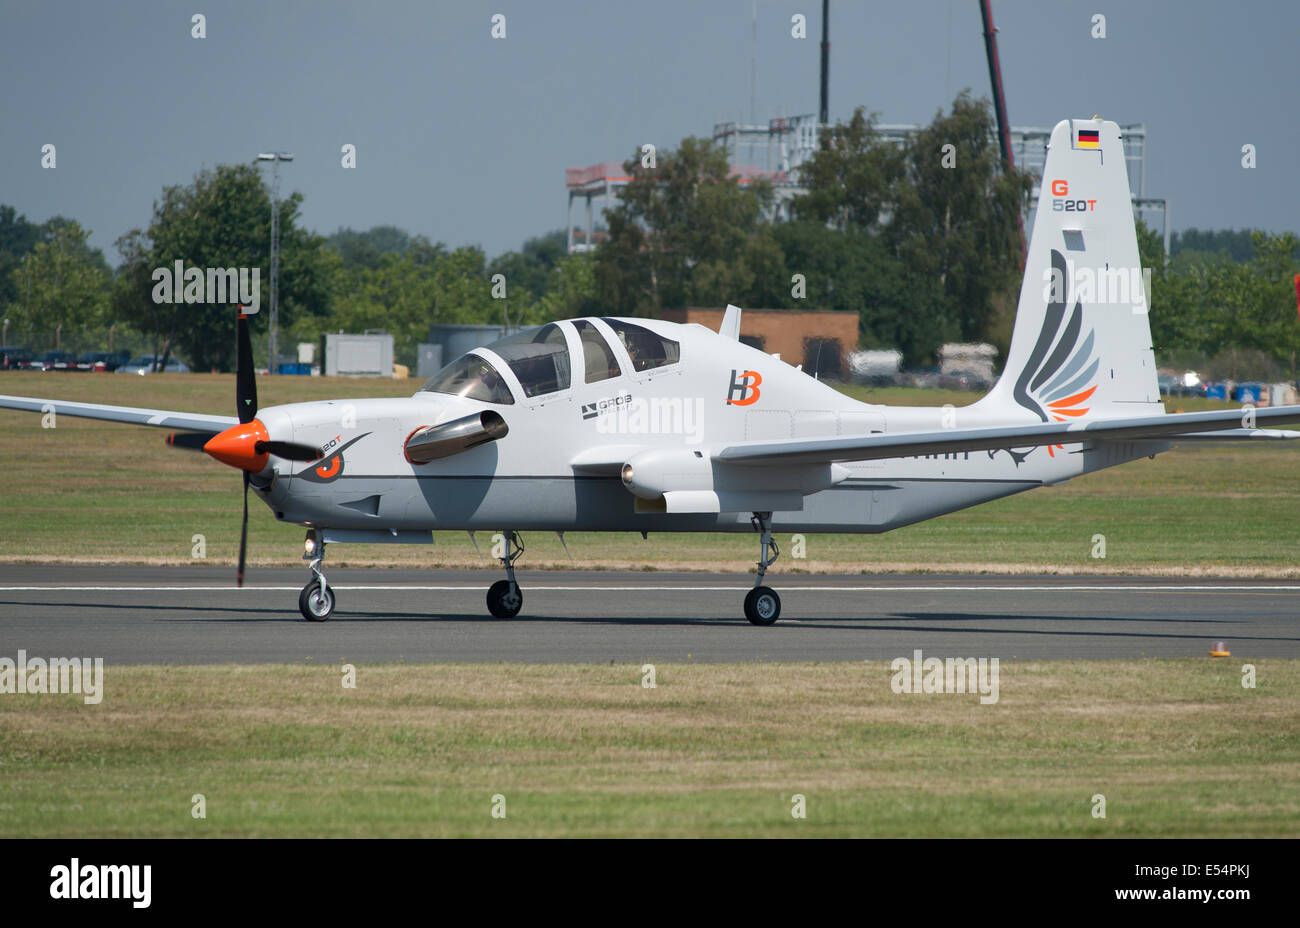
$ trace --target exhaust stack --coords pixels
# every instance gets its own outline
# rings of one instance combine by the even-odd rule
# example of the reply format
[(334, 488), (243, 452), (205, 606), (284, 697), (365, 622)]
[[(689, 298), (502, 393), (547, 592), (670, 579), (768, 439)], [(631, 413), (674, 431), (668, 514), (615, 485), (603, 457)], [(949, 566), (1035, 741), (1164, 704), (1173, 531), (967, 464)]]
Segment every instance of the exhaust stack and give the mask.
[(419, 428), (407, 438), (404, 448), (405, 459), (414, 464), (424, 464), (436, 459), (449, 456), (485, 443), (498, 440), (508, 435), (508, 428), (504, 420), (498, 413), (489, 410), (436, 425)]

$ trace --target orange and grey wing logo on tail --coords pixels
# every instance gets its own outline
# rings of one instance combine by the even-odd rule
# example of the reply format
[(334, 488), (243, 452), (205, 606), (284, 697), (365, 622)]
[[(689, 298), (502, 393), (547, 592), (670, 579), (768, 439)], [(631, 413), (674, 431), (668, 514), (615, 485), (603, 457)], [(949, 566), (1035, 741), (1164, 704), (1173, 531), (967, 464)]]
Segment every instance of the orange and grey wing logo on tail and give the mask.
[(1095, 329), (1083, 334), (1083, 305), (1077, 300), (1067, 317), (1067, 297), (1071, 290), (1066, 261), (1058, 250), (1051, 251), (1052, 270), (1051, 287), (1044, 322), (1031, 354), (1014, 387), (1013, 396), (1017, 403), (1037, 415), (1043, 422), (1066, 421), (1086, 415), (1090, 408), (1087, 404), (1096, 389), (1095, 379), (1100, 361), (1095, 355)]

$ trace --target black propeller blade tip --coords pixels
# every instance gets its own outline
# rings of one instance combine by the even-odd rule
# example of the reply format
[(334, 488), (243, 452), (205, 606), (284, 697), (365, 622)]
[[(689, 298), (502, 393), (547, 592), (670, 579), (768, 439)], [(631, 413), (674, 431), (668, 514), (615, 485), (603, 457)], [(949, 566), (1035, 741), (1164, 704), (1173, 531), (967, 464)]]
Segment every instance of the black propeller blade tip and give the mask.
[(240, 423), (247, 423), (256, 417), (258, 409), (257, 392), (248, 319), (241, 306), (236, 322), (237, 336), (236, 396), (237, 416)]
[(265, 453), (293, 461), (310, 462), (321, 458), (321, 452), (315, 447), (297, 443), (269, 440), (271, 441), (258, 441), (254, 446), (255, 453), (260, 454)]

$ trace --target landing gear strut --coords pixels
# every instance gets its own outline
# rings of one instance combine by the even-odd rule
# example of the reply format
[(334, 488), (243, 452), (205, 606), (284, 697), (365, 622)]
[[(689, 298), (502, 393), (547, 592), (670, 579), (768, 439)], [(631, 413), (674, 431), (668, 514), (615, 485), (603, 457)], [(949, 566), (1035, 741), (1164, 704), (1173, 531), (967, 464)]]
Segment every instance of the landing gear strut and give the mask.
[(486, 599), (489, 612), (496, 618), (513, 618), (521, 611), (523, 600), (522, 592), (516, 581), (513, 564), (516, 559), (524, 553), (525, 548), (521, 537), (515, 531), (506, 531), (504, 535), (506, 547), (504, 556), (500, 558), (507, 574), (507, 579), (495, 582), (489, 589)]
[(325, 552), (325, 541), (318, 540), (315, 532), (308, 531), (303, 558), (309, 560), (312, 577), (300, 592), (299, 603), (300, 612), (307, 621), (326, 622), (331, 616), (335, 607), (335, 597), (333, 589), (329, 587), (322, 569)]
[(771, 512), (755, 512), (751, 520), (755, 530), (761, 532), (760, 549), (760, 559), (757, 563), (757, 574), (754, 587), (747, 595), (744, 602), (745, 617), (753, 624), (763, 626), (769, 626), (776, 622), (780, 615), (781, 603), (778, 594), (769, 587), (762, 585), (768, 566), (779, 558), (779, 550), (771, 534)]

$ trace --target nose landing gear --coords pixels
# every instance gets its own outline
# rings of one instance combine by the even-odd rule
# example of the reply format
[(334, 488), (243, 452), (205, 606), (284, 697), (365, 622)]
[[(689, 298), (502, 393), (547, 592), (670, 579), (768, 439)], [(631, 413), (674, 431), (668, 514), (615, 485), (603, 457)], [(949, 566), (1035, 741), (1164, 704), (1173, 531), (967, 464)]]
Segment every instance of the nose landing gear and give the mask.
[(325, 542), (317, 540), (315, 532), (308, 531), (303, 558), (310, 561), (312, 577), (300, 592), (299, 601), (300, 612), (307, 621), (324, 622), (330, 618), (335, 608), (335, 597), (333, 589), (328, 586), (322, 567), (325, 553)]

